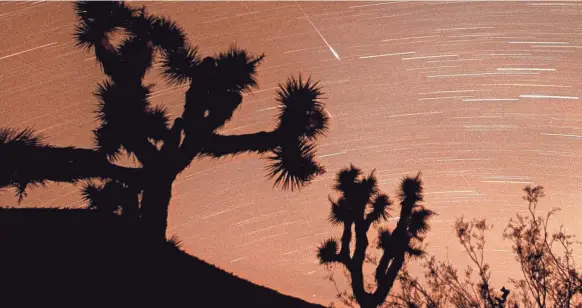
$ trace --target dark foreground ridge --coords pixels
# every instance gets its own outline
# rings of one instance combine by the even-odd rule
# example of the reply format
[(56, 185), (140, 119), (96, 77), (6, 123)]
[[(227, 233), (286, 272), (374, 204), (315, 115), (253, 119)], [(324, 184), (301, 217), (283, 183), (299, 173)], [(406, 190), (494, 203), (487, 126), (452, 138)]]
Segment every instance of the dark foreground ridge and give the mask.
[(73, 209), (30, 209), (0, 208), (0, 304), (10, 304), (27, 305), (37, 303), (46, 306), (53, 303), (68, 304), (100, 304), (104, 305), (135, 304), (187, 305), (191, 307), (321, 307), (252, 283), (220, 269), (182, 251), (176, 243), (171, 241), (162, 247), (153, 247), (140, 240), (137, 224), (117, 216), (103, 216), (89, 210)]

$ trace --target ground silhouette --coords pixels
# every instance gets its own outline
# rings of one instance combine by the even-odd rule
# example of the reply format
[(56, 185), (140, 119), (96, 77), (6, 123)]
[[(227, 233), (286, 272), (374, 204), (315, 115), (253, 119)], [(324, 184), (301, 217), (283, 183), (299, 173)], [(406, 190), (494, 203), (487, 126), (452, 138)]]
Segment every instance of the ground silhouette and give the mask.
[(113, 306), (122, 305), (150, 305), (204, 307), (320, 307), (252, 283), (226, 272), (180, 250), (174, 239), (163, 245), (152, 245), (143, 239), (134, 221), (113, 215), (105, 216), (95, 211), (79, 209), (29, 209), (1, 208), (0, 213), (0, 305), (12, 306), (91, 305)]
[[(329, 219), (332, 224), (341, 226), (343, 230), (340, 243), (334, 238), (327, 240), (319, 247), (318, 256), (320, 263), (326, 265), (341, 264), (348, 273), (347, 279), (351, 287), (353, 296), (341, 292), (338, 296), (346, 305), (355, 300), (362, 308), (374, 308), (383, 304), (395, 283), (401, 269), (410, 257), (421, 257), (424, 253), (422, 243), (429, 228), (428, 219), (435, 214), (422, 205), (423, 197), (423, 189), (419, 174), (415, 177), (405, 177), (400, 184), (400, 208), (398, 220), (395, 229), (378, 228), (377, 248), (382, 252), (379, 260), (371, 256), (367, 251), (369, 245), (368, 234), (370, 227), (385, 221), (390, 217), (392, 202), (389, 197), (379, 191), (374, 172), (367, 176), (363, 176), (362, 170), (352, 165), (338, 172), (334, 189), (341, 194), (337, 201), (330, 197), (331, 209)], [(376, 267), (374, 275), (374, 282), (368, 282), (364, 273), (364, 263), (373, 263)], [(356, 242), (351, 246), (352, 239)]]

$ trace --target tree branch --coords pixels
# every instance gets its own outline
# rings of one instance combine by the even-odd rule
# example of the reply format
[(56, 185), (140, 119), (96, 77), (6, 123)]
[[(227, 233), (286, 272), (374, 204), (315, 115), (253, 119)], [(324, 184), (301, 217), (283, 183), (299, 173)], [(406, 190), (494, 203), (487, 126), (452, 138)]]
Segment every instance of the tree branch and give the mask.
[(201, 154), (209, 155), (215, 157), (219, 157), (225, 155), (234, 155), (249, 152), (264, 153), (274, 149), (284, 141), (284, 137), (276, 130), (268, 132), (262, 131), (257, 133), (237, 135), (227, 135), (213, 134), (210, 136), (208, 141), (201, 151)]
[(363, 219), (355, 221), (355, 236), (356, 240), (354, 253), (351, 262), (351, 269), (350, 269), (354, 294), (362, 306), (371, 299), (371, 294), (366, 291), (364, 285), (365, 281), (363, 275), (363, 265), (366, 254), (365, 255), (369, 242), (367, 236), (368, 229), (366, 223)]
[(140, 138), (136, 140), (131, 140), (127, 143), (123, 144), (127, 149), (131, 151), (144, 166), (148, 166), (154, 164), (159, 163), (159, 159), (161, 156), (157, 148), (146, 139), (144, 138)]
[(384, 276), (385, 275), (390, 261), (393, 257), (391, 253), (390, 254), (388, 250), (383, 250), (383, 253), (381, 258), (376, 269), (375, 276), (377, 284)]
[(378, 304), (381, 304), (387, 296), (392, 288), (395, 281), (397, 277), (399, 272), (403, 265), (405, 260), (405, 253), (399, 253), (399, 255), (394, 257), (386, 273), (378, 283), (378, 286), (376, 290), (373, 295), (376, 300)]
[(74, 182), (78, 180), (93, 178), (108, 178), (117, 180), (130, 185), (139, 185), (142, 175), (142, 169), (122, 167), (109, 162), (104, 155), (94, 150), (69, 147), (61, 147), (43, 146), (22, 150), (16, 150), (6, 149), (0, 154), (3, 174), (0, 178), (0, 187), (8, 186), (14, 183), (24, 183), (48, 181), (63, 182)]
[(348, 268), (350, 268), (351, 259), (350, 256), (350, 244), (352, 236), (352, 232), (351, 231), (352, 227), (352, 223), (350, 222), (344, 222), (344, 228), (341, 239), (341, 248), (339, 254), (338, 253), (339, 258), (344, 265)]

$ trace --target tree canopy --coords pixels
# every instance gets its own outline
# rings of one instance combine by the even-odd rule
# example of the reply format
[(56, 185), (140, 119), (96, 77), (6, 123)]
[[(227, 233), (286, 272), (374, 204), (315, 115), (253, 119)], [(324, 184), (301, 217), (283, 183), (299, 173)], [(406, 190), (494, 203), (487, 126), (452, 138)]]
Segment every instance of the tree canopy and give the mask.
[[(221, 157), (246, 153), (265, 154), (268, 161), (267, 176), (284, 189), (299, 189), (326, 170), (315, 159), (316, 140), (327, 131), (329, 118), (324, 109), (321, 87), (309, 78), (291, 77), (279, 86), (275, 99), (278, 105), (277, 124), (273, 130), (235, 135), (221, 133), (221, 128), (232, 119), (236, 111), (243, 103), (243, 94), (258, 89), (257, 70), (265, 55), (254, 55), (236, 45), (213, 56), (202, 56), (195, 45), (188, 41), (186, 33), (177, 23), (167, 18), (150, 14), (145, 6), (133, 7), (123, 2), (98, 2), (82, 1), (74, 3), (77, 20), (74, 36), (78, 47), (93, 52), (105, 76), (93, 94), (97, 98), (96, 119), (100, 125), (93, 131), (94, 148), (60, 147), (50, 145), (31, 130), (17, 131), (7, 128), (0, 130), (0, 187), (14, 187), (20, 198), (24, 197), (29, 186), (56, 182), (85, 183), (84, 194), (92, 208), (100, 208), (126, 214), (144, 221), (144, 227), (164, 239), (173, 182), (177, 175), (186, 169), (195, 159), (207, 157)], [(186, 85), (183, 113), (172, 119), (164, 106), (151, 104), (152, 84), (144, 84), (144, 77), (154, 69), (155, 62), (159, 63), (159, 72), (170, 85)], [(125, 167), (117, 163), (123, 155), (134, 158), (137, 163), (135, 167)]]

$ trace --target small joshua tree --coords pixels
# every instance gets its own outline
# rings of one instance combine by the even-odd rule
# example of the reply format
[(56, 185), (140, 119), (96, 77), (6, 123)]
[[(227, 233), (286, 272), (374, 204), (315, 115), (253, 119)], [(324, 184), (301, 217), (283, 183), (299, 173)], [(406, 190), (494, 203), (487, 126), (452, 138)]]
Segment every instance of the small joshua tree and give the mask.
[[(220, 128), (230, 121), (243, 100), (243, 94), (257, 87), (256, 71), (264, 56), (254, 56), (241, 49), (234, 47), (217, 55), (201, 58), (196, 48), (189, 44), (183, 30), (175, 23), (166, 18), (148, 14), (145, 7), (133, 8), (122, 2), (77, 2), (75, 6), (78, 19), (75, 35), (78, 47), (92, 50), (106, 77), (95, 92), (98, 102), (96, 113), (100, 124), (94, 132), (95, 149), (49, 146), (30, 130), (18, 132), (8, 129), (0, 130), (0, 187), (13, 186), (21, 198), (29, 185), (43, 184), (48, 181), (67, 182), (88, 181), (83, 193), (93, 207), (113, 211), (117, 210), (140, 219), (147, 234), (157, 241), (164, 240), (173, 180), (197, 158), (210, 157), (214, 158), (245, 153), (270, 154), (269, 176), (285, 189), (298, 189), (325, 171), (315, 160), (315, 140), (326, 131), (328, 119), (320, 100), (322, 94), (316, 82), (292, 77), (278, 90), (277, 99), (279, 105), (278, 124), (274, 130), (238, 135), (227, 135), (220, 133)], [(165, 108), (150, 104), (151, 85), (143, 84), (144, 77), (153, 67), (155, 61), (160, 62), (161, 72), (170, 84), (187, 84), (183, 113), (172, 121)], [(115, 163), (123, 153), (136, 159), (138, 167), (124, 167)], [(119, 44), (114, 44), (112, 38), (114, 34), (122, 38)]]
[[(380, 228), (378, 234), (378, 241), (377, 248), (381, 250), (381, 256), (377, 264), (374, 276), (375, 282), (375, 290), (369, 290), (365, 281), (363, 266), (368, 258), (367, 249), (369, 245), (368, 232), (373, 224), (379, 223), (389, 218), (388, 211), (392, 205), (392, 201), (378, 190), (377, 181), (373, 171), (369, 176), (362, 176), (362, 171), (352, 165), (338, 173), (334, 189), (342, 194), (337, 201), (330, 198), (331, 206), (330, 223), (343, 226), (343, 232), (340, 243), (333, 238), (327, 240), (318, 248), (318, 257), (321, 264), (330, 265), (336, 263), (342, 264), (349, 273), (349, 279), (354, 297), (361, 307), (377, 307), (383, 303), (391, 290), (402, 267), (410, 256), (417, 257), (425, 254), (421, 246), (425, 235), (429, 229), (428, 219), (435, 214), (420, 204), (423, 200), (423, 189), (419, 174), (415, 177), (405, 177), (402, 181), (400, 187), (400, 215), (395, 229)], [(354, 237), (355, 243), (353, 251), (350, 245)], [(355, 230), (355, 236), (351, 233)]]

